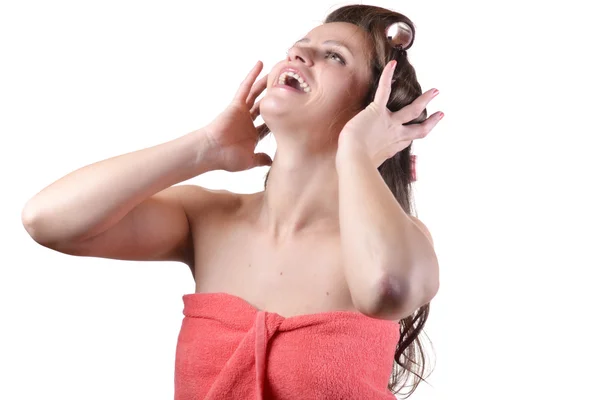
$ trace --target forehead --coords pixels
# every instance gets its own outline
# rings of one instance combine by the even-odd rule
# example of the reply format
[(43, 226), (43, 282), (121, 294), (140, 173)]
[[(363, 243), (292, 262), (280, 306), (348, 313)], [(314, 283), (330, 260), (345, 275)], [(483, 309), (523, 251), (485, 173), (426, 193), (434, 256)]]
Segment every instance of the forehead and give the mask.
[(350, 23), (342, 22), (332, 22), (323, 24), (311, 30), (305, 37), (314, 40), (320, 41), (333, 40), (341, 42), (350, 48), (354, 54), (360, 54), (366, 57), (369, 53), (368, 37), (366, 32), (358, 26)]

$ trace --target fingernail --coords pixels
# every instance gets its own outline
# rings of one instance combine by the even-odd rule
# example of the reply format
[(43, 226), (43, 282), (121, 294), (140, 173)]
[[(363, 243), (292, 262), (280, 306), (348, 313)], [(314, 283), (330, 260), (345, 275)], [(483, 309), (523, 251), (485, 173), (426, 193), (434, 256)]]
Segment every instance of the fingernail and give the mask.
[(440, 120), (444, 117), (444, 113), (442, 112), (440, 112), (439, 117)]
[(433, 92), (433, 96), (437, 96), (439, 94), (439, 90), (438, 89), (434, 89)]

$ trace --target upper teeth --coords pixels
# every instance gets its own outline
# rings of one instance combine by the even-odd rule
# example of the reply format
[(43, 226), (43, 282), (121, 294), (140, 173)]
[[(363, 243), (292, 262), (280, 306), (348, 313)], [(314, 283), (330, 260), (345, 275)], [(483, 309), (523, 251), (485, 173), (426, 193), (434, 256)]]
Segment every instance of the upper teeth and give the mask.
[(286, 77), (289, 76), (295, 78), (300, 83), (300, 87), (303, 88), (304, 92), (310, 92), (310, 88), (306, 82), (297, 74), (293, 72), (289, 71), (284, 71), (279, 77), (279, 84), (284, 85), (285, 83)]

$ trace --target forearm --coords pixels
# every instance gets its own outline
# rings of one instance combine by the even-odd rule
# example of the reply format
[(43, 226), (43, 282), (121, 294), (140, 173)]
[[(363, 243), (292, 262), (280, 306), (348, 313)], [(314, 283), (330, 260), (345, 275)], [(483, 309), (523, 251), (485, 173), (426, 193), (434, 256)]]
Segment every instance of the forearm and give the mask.
[(383, 302), (397, 301), (406, 296), (415, 283), (425, 282), (426, 277), (419, 275), (417, 266), (421, 264), (424, 257), (430, 259), (435, 256), (432, 246), (428, 239), (404, 211), (390, 190), (367, 154), (361, 150), (360, 146), (342, 144), (338, 150), (336, 161), (339, 183), (339, 212), (342, 249), (346, 276), (355, 305), (371, 313), (387, 306)]
[(94, 235), (106, 229), (121, 219), (131, 210), (147, 198), (162, 190), (212, 169), (209, 157), (209, 149), (202, 130), (198, 130), (168, 142), (144, 149), (117, 156), (85, 166), (68, 174), (44, 189), (27, 202), (22, 212), (23, 223), (28, 231), (36, 240), (49, 242), (76, 240)]

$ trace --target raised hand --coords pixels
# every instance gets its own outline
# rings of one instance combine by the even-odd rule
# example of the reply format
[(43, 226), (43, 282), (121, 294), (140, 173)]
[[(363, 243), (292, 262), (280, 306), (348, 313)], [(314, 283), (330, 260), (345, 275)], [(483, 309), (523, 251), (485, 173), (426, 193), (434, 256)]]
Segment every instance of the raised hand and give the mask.
[(439, 93), (436, 89), (432, 89), (422, 94), (410, 104), (395, 112), (391, 112), (387, 107), (391, 91), (392, 75), (397, 62), (393, 61), (386, 65), (381, 75), (377, 91), (373, 102), (355, 116), (345, 125), (340, 134), (338, 144), (338, 153), (348, 147), (359, 147), (364, 149), (372, 160), (374, 165), (378, 167), (385, 161), (406, 148), (415, 139), (424, 138), (436, 125), (444, 115), (441, 111), (431, 115), (424, 121), (419, 124), (405, 125), (404, 124), (416, 119), (423, 111), (431, 100)]
[(213, 120), (210, 124), (205, 127), (206, 133), (211, 145), (211, 150), (215, 154), (210, 157), (215, 159), (219, 168), (231, 172), (241, 171), (260, 166), (267, 166), (272, 164), (272, 160), (266, 153), (254, 153), (257, 144), (263, 136), (264, 129), (259, 129), (254, 125), (254, 121), (260, 114), (260, 101), (256, 102), (257, 97), (266, 89), (268, 74), (256, 82), (256, 79), (264, 66), (260, 60), (253, 68), (241, 84), (233, 100), (226, 109)]

